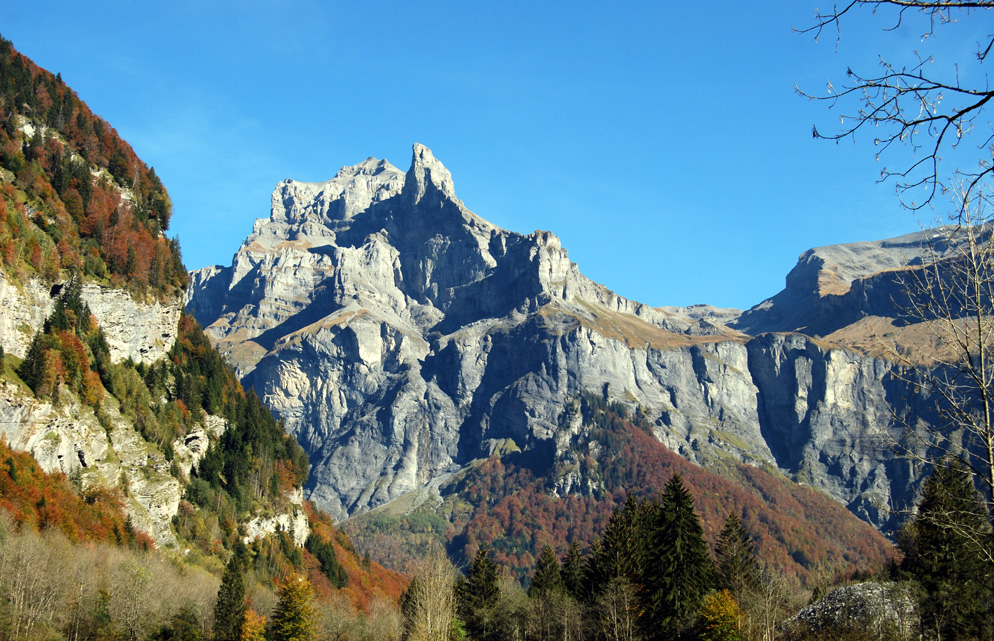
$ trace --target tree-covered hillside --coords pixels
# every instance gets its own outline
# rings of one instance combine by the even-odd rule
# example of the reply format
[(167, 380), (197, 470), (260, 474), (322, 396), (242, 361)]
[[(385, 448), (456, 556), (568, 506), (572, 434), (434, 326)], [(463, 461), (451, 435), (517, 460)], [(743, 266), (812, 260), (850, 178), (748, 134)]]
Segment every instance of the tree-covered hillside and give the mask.
[[(586, 550), (604, 531), (613, 512), (624, 504), (628, 496), (646, 500), (658, 496), (673, 473), (679, 473), (696, 499), (706, 538), (713, 543), (729, 514), (740, 515), (746, 528), (756, 540), (760, 556), (793, 578), (812, 586), (839, 573), (862, 572), (885, 566), (895, 551), (881, 535), (824, 494), (796, 484), (774, 472), (730, 462), (721, 476), (694, 465), (661, 444), (638, 414), (631, 414), (622, 406), (588, 394), (576, 403), (575, 410), (582, 413), (583, 427), (569, 446), (579, 456), (544, 457), (514, 452), (485, 460), (442, 489), (447, 498), (439, 509), (424, 506), (411, 515), (396, 517), (375, 512), (346, 522), (345, 528), (358, 547), (391, 566), (403, 567), (428, 540), (442, 540), (459, 563), (468, 564), (482, 543), (489, 546), (496, 562), (509, 568), (517, 577), (524, 577), (534, 566), (541, 548), (550, 544), (562, 555), (574, 541)], [(571, 474), (583, 480), (588, 489), (557, 496), (557, 481)]]
[(187, 283), (178, 242), (165, 236), (172, 210), (168, 194), (153, 169), (148, 167), (108, 123), (94, 114), (62, 80), (19, 54), (10, 42), (0, 37), (0, 238), (0, 258), (7, 272), (20, 279), (35, 276), (51, 281), (68, 271), (137, 292), (172, 296)]
[[(317, 599), (306, 604), (316, 626), (349, 625), (354, 638), (379, 639), (376, 626), (397, 629), (395, 607), (406, 578), (357, 556), (350, 542), (325, 515), (298, 501), (309, 466), (306, 455), (250, 389), (246, 391), (191, 317), (181, 316), (177, 327), (155, 340), (176, 340), (163, 358), (141, 362), (113, 357), (104, 329), (82, 296), (88, 283), (126, 291), (139, 300), (175, 305), (187, 279), (177, 241), (166, 237), (171, 208), (167, 192), (151, 168), (57, 76), (39, 68), (0, 37), (0, 271), (18, 320), (3, 326), (24, 334), (41, 324), (26, 350), (0, 354), (0, 409), (23, 446), (53, 452), (46, 466), (0, 441), (0, 639), (138, 640), (252, 638), (255, 633), (278, 635), (291, 604), (285, 601), (293, 586), (312, 586)], [(311, 525), (305, 546), (298, 526), (265, 525), (287, 516)], [(19, 344), (12, 336), (3, 336), (0, 345)], [(25, 289), (42, 292), (33, 298), (18, 294)], [(42, 469), (74, 469), (70, 476)]]

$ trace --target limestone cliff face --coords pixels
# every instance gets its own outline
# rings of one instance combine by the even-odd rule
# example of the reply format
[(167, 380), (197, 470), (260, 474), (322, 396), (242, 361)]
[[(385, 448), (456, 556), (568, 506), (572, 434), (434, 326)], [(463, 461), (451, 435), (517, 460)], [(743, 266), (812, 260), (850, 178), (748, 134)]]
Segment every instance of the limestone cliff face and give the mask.
[[(46, 472), (60, 471), (71, 477), (78, 477), (83, 485), (125, 486), (127, 490), (127, 511), (135, 527), (149, 534), (162, 546), (176, 542), (169, 525), (183, 493), (179, 481), (169, 474), (170, 464), (158, 449), (146, 443), (130, 422), (117, 411), (116, 401), (108, 395), (103, 408), (108, 425), (102, 425), (91, 409), (83, 406), (70, 394), (64, 394), (57, 405), (35, 399), (27, 390), (5, 382), (0, 389), (0, 432), (13, 448), (30, 452)], [(178, 300), (170, 304), (137, 302), (125, 291), (85, 285), (82, 296), (103, 329), (114, 361), (131, 360), (149, 363), (162, 358), (175, 342), (181, 306)], [(0, 270), (0, 340), (5, 352), (23, 357), (35, 333), (41, 329), (61, 288), (33, 281), (17, 286), (8, 281)]]
[[(408, 173), (375, 158), (342, 170), (328, 183), (282, 182), (273, 193), (271, 217), (259, 220), (229, 266), (194, 271), (186, 304), (246, 380), (285, 421), (312, 458), (308, 497), (338, 519), (435, 484), (471, 461), (512, 444), (554, 458), (570, 400), (586, 390), (642, 408), (654, 422), (656, 437), (686, 457), (709, 466), (730, 459), (777, 467), (824, 488), (872, 523), (884, 526), (887, 515), (872, 506), (903, 501), (912, 489), (909, 477), (883, 445), (900, 432), (889, 419), (894, 385), (887, 362), (822, 346), (801, 335), (770, 334), (754, 339), (727, 326), (739, 312), (706, 307), (657, 309), (620, 297), (583, 276), (552, 233), (519, 234), (498, 228), (469, 211), (455, 196), (451, 175), (424, 146), (416, 145)], [(560, 491), (583, 491), (583, 478), (560, 482)]]
[[(177, 327), (182, 308), (180, 301), (165, 303), (155, 301), (144, 303), (134, 300), (126, 291), (88, 284), (83, 286), (82, 297), (96, 318), (106, 336), (113, 360), (120, 361), (130, 359), (136, 362), (151, 363), (164, 356), (175, 342)], [(0, 270), (0, 342), (5, 352), (23, 358), (34, 336), (42, 327), (46, 318), (51, 314), (53, 303), (61, 290), (61, 285), (48, 286), (37, 280), (30, 280), (21, 285), (13, 284)]]

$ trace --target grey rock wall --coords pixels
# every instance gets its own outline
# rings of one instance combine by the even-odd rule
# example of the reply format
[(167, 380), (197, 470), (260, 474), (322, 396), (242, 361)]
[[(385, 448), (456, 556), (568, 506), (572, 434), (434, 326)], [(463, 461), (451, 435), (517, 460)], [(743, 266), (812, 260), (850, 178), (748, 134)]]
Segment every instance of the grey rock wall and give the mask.
[[(687, 458), (707, 466), (736, 461), (777, 468), (830, 493), (872, 524), (888, 527), (888, 505), (904, 502), (915, 482), (887, 446), (901, 433), (890, 417), (899, 398), (888, 362), (821, 345), (800, 334), (768, 334), (754, 338), (728, 327), (739, 313), (706, 307), (653, 308), (621, 297), (584, 277), (551, 232), (523, 235), (498, 228), (469, 211), (456, 197), (450, 173), (424, 147), (416, 144), (408, 173), (371, 158), (323, 183), (282, 182), (273, 194), (271, 218), (259, 220), (229, 266), (194, 271), (186, 304), (241, 375), (282, 419), (312, 457), (308, 497), (339, 519), (424, 488), (508, 443), (554, 457), (569, 401), (583, 392), (594, 392), (642, 409), (653, 423), (656, 437)], [(583, 479), (568, 479), (556, 491), (585, 491)]]
[[(179, 318), (183, 308), (180, 300), (164, 303), (158, 301), (138, 302), (127, 291), (88, 284), (82, 288), (82, 298), (96, 318), (106, 336), (112, 359), (116, 362), (131, 359), (136, 362), (151, 363), (164, 356), (175, 342)], [(61, 289), (60, 285), (48, 286), (37, 280), (30, 280), (20, 285), (12, 283), (0, 270), (0, 343), (5, 351), (23, 358), (34, 336), (41, 328), (52, 310), (53, 303)]]

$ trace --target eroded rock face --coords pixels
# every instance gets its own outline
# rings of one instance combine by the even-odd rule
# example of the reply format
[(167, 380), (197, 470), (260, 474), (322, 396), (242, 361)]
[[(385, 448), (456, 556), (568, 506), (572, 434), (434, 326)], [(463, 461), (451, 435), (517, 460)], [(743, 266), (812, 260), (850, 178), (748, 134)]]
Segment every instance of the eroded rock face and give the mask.
[(310, 533), (309, 523), (303, 505), (303, 489), (297, 488), (289, 494), (287, 510), (271, 516), (256, 516), (246, 523), (245, 528), (246, 533), (243, 540), (246, 543), (281, 531), (287, 533), (297, 546), (302, 547), (304, 546)]
[[(510, 447), (559, 455), (568, 401), (587, 391), (644, 408), (659, 439), (684, 456), (705, 465), (730, 459), (779, 468), (825, 490), (877, 526), (887, 526), (887, 506), (907, 501), (914, 478), (885, 445), (900, 435), (890, 412), (901, 394), (888, 362), (823, 346), (800, 334), (770, 334), (753, 339), (727, 327), (740, 313), (703, 306), (655, 309), (623, 298), (584, 277), (551, 232), (521, 235), (498, 228), (469, 211), (455, 196), (451, 175), (424, 146), (415, 145), (411, 168), (405, 175), (385, 161), (370, 158), (324, 183), (283, 182), (275, 188), (270, 219), (259, 219), (230, 266), (194, 271), (186, 303), (222, 351), (308, 450), (312, 464), (308, 497), (338, 519), (427, 487), (476, 458)], [(556, 492), (587, 491), (585, 478), (563, 478)], [(844, 275), (858, 275), (854, 258)]]
[[(152, 363), (164, 356), (175, 344), (178, 323), (182, 308), (180, 301), (161, 303), (157, 301), (142, 303), (134, 300), (126, 291), (87, 284), (82, 287), (82, 298), (96, 318), (106, 337), (112, 358), (116, 363), (130, 358), (135, 362)], [(23, 358), (34, 336), (43, 326), (61, 289), (61, 285), (47, 286), (37, 280), (31, 280), (19, 286), (12, 284), (0, 270), (0, 343), (5, 351)]]
[[(92, 410), (84, 406), (69, 392), (59, 392), (58, 403), (37, 400), (27, 390), (5, 382), (0, 388), (0, 431), (12, 448), (30, 452), (45, 472), (59, 471), (79, 481), (83, 487), (98, 485), (113, 487), (124, 485), (127, 489), (126, 510), (135, 528), (152, 536), (158, 545), (169, 545), (176, 542), (170, 526), (183, 490), (178, 480), (170, 474), (170, 465), (158, 449), (146, 443), (130, 422), (118, 412), (116, 401), (108, 395), (102, 406), (110, 425), (106, 428), (100, 424)], [(163, 357), (174, 344), (182, 308), (178, 300), (170, 304), (136, 302), (126, 291), (84, 285), (82, 296), (103, 329), (114, 361), (131, 360), (150, 363)], [(61, 285), (45, 286), (39, 281), (30, 281), (20, 286), (13, 285), (0, 270), (0, 343), (6, 351), (23, 358), (35, 333), (41, 329), (61, 289)]]
[(146, 442), (127, 419), (119, 413), (116, 400), (109, 396), (105, 399), (102, 410), (108, 421), (108, 428), (102, 426), (90, 408), (82, 406), (71, 393), (61, 393), (58, 405), (35, 399), (29, 392), (10, 383), (2, 383), (0, 387), (0, 424), (4, 425), (3, 436), (12, 448), (29, 452), (47, 474), (58, 471), (77, 480), (85, 488), (94, 486), (125, 487), (127, 498), (125, 509), (135, 528), (148, 534), (161, 546), (175, 544), (175, 537), (171, 529), (171, 519), (176, 514), (183, 489), (179, 481), (170, 474), (170, 464), (159, 450)]

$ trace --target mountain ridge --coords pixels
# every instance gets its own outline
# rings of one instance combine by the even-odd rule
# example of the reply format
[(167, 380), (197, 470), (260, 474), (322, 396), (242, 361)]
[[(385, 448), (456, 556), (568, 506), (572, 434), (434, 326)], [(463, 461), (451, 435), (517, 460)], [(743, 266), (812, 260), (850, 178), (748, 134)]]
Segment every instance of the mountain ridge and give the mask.
[[(390, 501), (456, 471), (477, 457), (486, 457), (510, 439), (522, 450), (544, 451), (553, 440), (567, 402), (589, 391), (649, 413), (655, 437), (686, 459), (705, 465), (728, 459), (779, 469), (829, 493), (862, 518), (886, 530), (896, 525), (894, 510), (911, 503), (917, 482), (905, 462), (880, 446), (900, 437), (889, 400), (909, 394), (889, 362), (791, 332), (753, 337), (739, 329), (744, 313), (705, 306), (656, 308), (623, 298), (583, 276), (553, 233), (520, 234), (500, 229), (469, 211), (455, 196), (450, 174), (424, 146), (414, 145), (411, 167), (400, 183), (400, 171), (374, 158), (338, 172), (333, 193), (320, 183), (281, 182), (274, 193), (271, 217), (258, 220), (230, 267), (193, 271), (187, 306), (247, 383), (254, 386), (310, 453), (315, 464), (307, 495), (338, 519)], [(824, 271), (824, 252), (815, 251), (809, 263), (791, 278), (791, 287)], [(860, 282), (858, 269), (846, 262), (835, 277)], [(380, 171), (374, 191), (366, 175)]]

